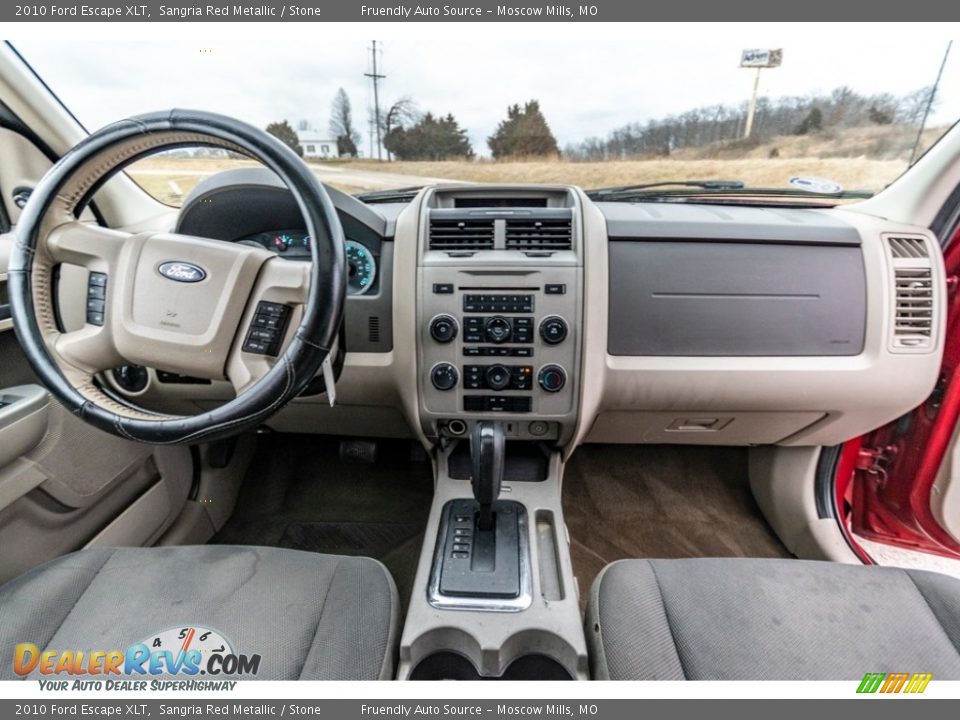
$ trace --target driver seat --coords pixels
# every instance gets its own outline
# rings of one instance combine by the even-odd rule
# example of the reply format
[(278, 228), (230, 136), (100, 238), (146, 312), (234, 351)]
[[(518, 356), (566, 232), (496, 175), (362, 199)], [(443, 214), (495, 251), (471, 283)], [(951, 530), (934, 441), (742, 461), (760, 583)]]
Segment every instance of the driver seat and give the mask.
[[(41, 651), (122, 651), (143, 641), (149, 644), (166, 629), (199, 628), (214, 630), (229, 642), (235, 654), (261, 655), (258, 674), (243, 679), (278, 680), (360, 680), (393, 679), (398, 631), (398, 597), (394, 582), (382, 564), (369, 558), (334, 556), (280, 548), (212, 545), (204, 546), (84, 550), (49, 561), (0, 587), (0, 647), (11, 648), (20, 643), (33, 643)], [(25, 677), (16, 674), (10, 657), (0, 663), (0, 680), (41, 678), (39, 667)], [(231, 677), (179, 674), (177, 680), (223, 680)], [(115, 679), (155, 679), (150, 674)], [(65, 674), (58, 679), (75, 679)]]

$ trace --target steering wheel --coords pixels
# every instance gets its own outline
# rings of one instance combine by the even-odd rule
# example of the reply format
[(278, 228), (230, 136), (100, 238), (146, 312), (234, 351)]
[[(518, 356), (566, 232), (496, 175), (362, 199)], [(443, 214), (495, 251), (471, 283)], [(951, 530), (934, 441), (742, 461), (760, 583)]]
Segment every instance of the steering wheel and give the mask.
[[(65, 154), (38, 184), (20, 218), (7, 278), (15, 330), (30, 364), (52, 394), (81, 419), (105, 431), (132, 440), (156, 444), (196, 443), (233, 435), (262, 422), (296, 396), (317, 373), (334, 342), (342, 320), (347, 285), (343, 231), (336, 212), (322, 184), (290, 148), (262, 130), (225, 116), (199, 111), (177, 110), (136, 116), (102, 128)], [(308, 231), (312, 263), (288, 263), (266, 249), (163, 232), (122, 232), (78, 221), (79, 212), (104, 182), (135, 160), (162, 150), (199, 145), (218, 147), (257, 159), (279, 176), (296, 198)], [(206, 413), (190, 416), (164, 415), (141, 409), (108, 390), (97, 378), (100, 373), (125, 364), (136, 364), (202, 378), (230, 380), (236, 393), (236, 398)], [(56, 308), (56, 270), (63, 263), (81, 266), (89, 271), (87, 323), (80, 329), (65, 331), (59, 324)]]

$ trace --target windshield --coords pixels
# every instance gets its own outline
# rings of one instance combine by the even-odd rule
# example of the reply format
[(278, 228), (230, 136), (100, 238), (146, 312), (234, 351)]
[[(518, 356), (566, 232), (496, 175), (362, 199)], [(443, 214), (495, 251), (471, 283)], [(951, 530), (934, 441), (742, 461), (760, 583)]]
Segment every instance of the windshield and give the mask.
[[(779, 190), (779, 198), (812, 192), (838, 200), (876, 192), (894, 180), (960, 117), (960, 48), (949, 48), (950, 30), (943, 25), (916, 25), (910, 29), (910, 52), (892, 52), (903, 40), (899, 26), (857, 26), (840, 25), (745, 25), (716, 31), (716, 25), (684, 25), (673, 32), (655, 25), (608, 25), (601, 34), (555, 23), (548, 33), (530, 34), (526, 24), (499, 26), (495, 34), (484, 35), (484, 53), (475, 52), (476, 26), (419, 25), (342, 26), (312, 44), (257, 41), (254, 35), (212, 39), (204, 48), (189, 42), (17, 42), (18, 51), (89, 131), (129, 115), (173, 107), (205, 109), (230, 115), (267, 129), (296, 150), (324, 182), (351, 193), (381, 192), (445, 181), (575, 184), (588, 189), (652, 184), (642, 195), (712, 192), (762, 198), (767, 190)], [(198, 147), (141, 160), (127, 170), (147, 191), (167, 203), (178, 204), (203, 177), (250, 161)]]

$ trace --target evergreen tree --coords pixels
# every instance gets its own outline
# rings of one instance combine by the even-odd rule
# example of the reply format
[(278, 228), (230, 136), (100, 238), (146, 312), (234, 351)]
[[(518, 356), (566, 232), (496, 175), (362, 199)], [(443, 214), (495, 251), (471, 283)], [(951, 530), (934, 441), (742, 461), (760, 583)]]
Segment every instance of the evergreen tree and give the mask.
[(298, 136), (288, 121), (284, 121), (271, 123), (266, 127), (266, 131), (277, 138), (296, 152), (299, 157), (303, 157), (303, 149), (299, 142)]
[(445, 160), (457, 158), (472, 158), (474, 154), (466, 130), (462, 128), (452, 114), (442, 117), (435, 116), (428, 112), (415, 124), (408, 128), (394, 127), (383, 138), (384, 147), (399, 160)]
[(557, 143), (541, 110), (537, 100), (531, 100), (521, 107), (515, 104), (507, 109), (507, 118), (500, 123), (494, 135), (488, 138), (488, 145), (495, 159), (526, 157), (557, 156), (560, 152)]

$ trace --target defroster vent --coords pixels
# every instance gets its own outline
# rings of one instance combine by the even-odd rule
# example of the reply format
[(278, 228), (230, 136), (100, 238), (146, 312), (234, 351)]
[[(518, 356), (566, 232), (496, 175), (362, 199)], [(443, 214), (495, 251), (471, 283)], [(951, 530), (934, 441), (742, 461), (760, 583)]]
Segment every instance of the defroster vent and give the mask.
[(891, 237), (887, 238), (890, 248), (892, 256), (897, 259), (910, 258), (928, 258), (929, 256), (925, 239), (920, 237)]

